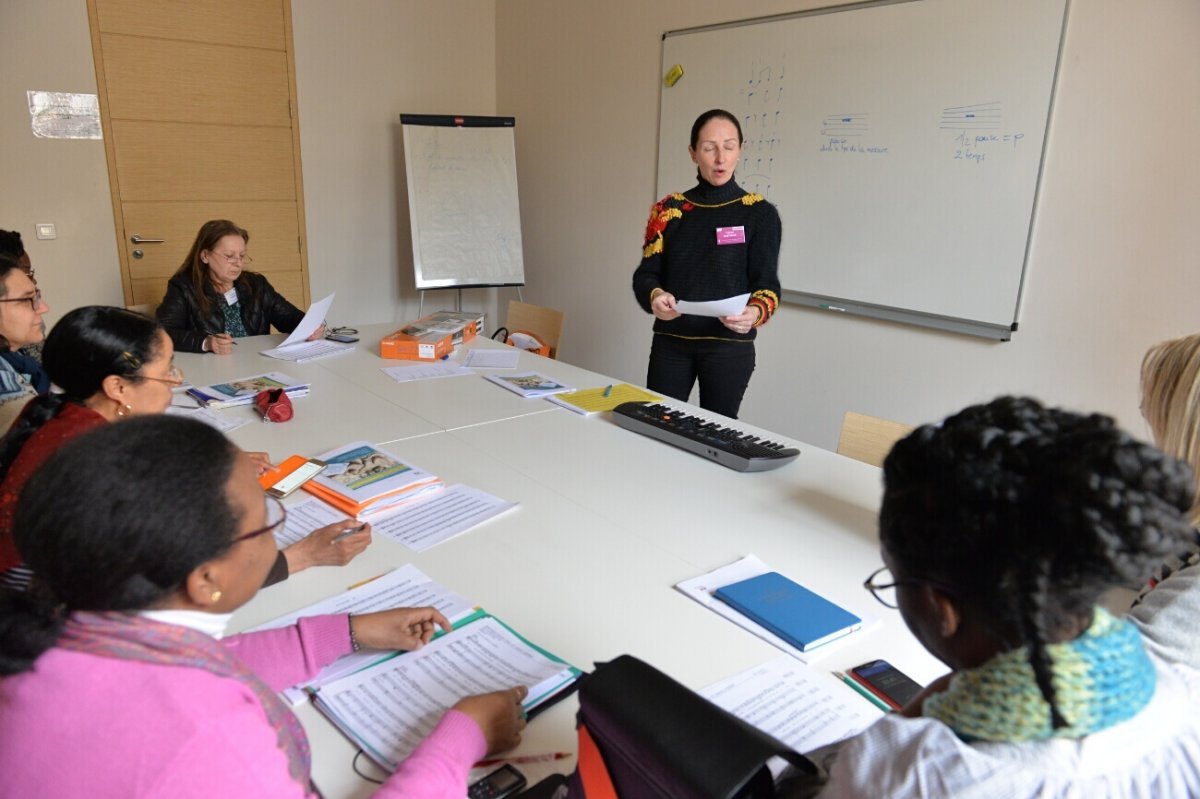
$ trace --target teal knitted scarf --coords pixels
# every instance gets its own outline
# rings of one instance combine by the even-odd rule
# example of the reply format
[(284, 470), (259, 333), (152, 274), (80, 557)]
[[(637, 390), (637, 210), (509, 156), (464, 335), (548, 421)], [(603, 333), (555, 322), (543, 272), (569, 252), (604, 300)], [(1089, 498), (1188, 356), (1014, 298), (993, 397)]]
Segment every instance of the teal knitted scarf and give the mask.
[(945, 722), (961, 739), (1000, 742), (1025, 742), (1059, 738), (1078, 739), (1133, 717), (1149, 702), (1155, 690), (1156, 671), (1144, 649), (1139, 632), (1132, 623), (1115, 618), (1101, 608), (1096, 608), (1091, 626), (1078, 639), (1045, 647), (1052, 662), (1052, 681), (1055, 691), (1055, 704), (1069, 726), (1052, 729), (1050, 707), (1041, 694), (1025, 647), (998, 654), (978, 668), (955, 673), (946, 692), (928, 697), (922, 714)]

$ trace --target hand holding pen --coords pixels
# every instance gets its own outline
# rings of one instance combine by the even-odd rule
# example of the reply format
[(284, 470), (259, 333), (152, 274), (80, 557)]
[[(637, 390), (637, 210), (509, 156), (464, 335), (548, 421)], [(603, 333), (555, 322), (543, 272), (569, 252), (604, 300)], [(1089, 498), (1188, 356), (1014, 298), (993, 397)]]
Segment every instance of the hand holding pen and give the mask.
[(229, 333), (221, 332), (209, 332), (205, 342), (205, 346), (207, 351), (220, 355), (231, 354), (234, 346), (238, 344)]

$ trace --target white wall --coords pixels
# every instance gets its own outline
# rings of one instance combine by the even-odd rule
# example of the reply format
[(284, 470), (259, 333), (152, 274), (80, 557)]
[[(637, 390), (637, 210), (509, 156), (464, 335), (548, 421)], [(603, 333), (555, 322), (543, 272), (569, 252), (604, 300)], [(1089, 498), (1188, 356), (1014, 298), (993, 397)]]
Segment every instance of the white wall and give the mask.
[[(317, 299), (336, 289), (338, 296), (330, 322), (350, 325), (382, 321), (409, 321), (417, 316), (419, 298), (414, 283), (399, 113), (495, 115), (496, 109), (494, 1), (490, 0), (403, 0), (349, 0), (337, 3), (318, 0), (292, 0), (293, 26), (312, 296)], [(464, 308), (489, 311), (488, 328), (496, 327), (493, 290), (464, 291)], [(429, 292), (424, 311), (453, 307), (454, 292)]]
[[(0, 29), (6, 33), (4, 46), (0, 48), (0, 173), (3, 177), (0, 195), (0, 229), (20, 231), (51, 310), (45, 321), (51, 324), (69, 309), (86, 304), (124, 305), (103, 141), (94, 140), (37, 139), (32, 135), (26, 94), (27, 90), (97, 93), (86, 6), (77, 0), (39, 0), (39, 2), (0, 2)], [(34, 224), (47, 221), (56, 224), (58, 239), (41, 241), (34, 237)]]
[[(837, 316), (785, 305), (759, 336), (759, 365), (741, 412), (743, 419), (822, 446), (834, 447), (842, 413), (848, 408), (918, 424), (1005, 392), (1030, 393), (1049, 402), (1111, 413), (1132, 430), (1141, 432), (1136, 383), (1141, 354), (1151, 342), (1200, 329), (1194, 300), (1200, 293), (1200, 162), (1189, 142), (1200, 121), (1200, 47), (1200, 4), (1193, 0), (1073, 0), (1020, 329), (1009, 343), (997, 343), (878, 321)], [(629, 286), (655, 184), (661, 33), (667, 30), (828, 5), (826, 0), (757, 3), (736, 8), (711, 0), (613, 1), (589, 4), (527, 0), (497, 4), (497, 105), (518, 118), (518, 154), (529, 300), (562, 308), (567, 318), (561, 353), (569, 361), (629, 380), (643, 382), (652, 320), (635, 305)], [(680, 130), (677, 158), (686, 158), (687, 130)]]

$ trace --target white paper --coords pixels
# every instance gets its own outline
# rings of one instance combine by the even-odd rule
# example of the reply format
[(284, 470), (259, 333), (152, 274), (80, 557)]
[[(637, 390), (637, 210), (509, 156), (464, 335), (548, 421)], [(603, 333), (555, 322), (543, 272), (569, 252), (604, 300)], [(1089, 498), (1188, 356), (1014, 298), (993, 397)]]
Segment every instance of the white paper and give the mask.
[(373, 532), (387, 537), (415, 551), (420, 552), (467, 531), (481, 523), (514, 507), (517, 503), (507, 501), (462, 484), (456, 484), (439, 493), (406, 506), (381, 518), (371, 521)]
[(290, 335), (278, 347), (282, 348), (298, 343), (303, 342), (324, 324), (336, 292), (312, 304), (301, 321)]
[(227, 433), (250, 422), (251, 418), (241, 415), (230, 415), (196, 405), (192, 407), (184, 407), (174, 403), (188, 401), (195, 403), (193, 398), (186, 396), (181, 399), (176, 397), (165, 411), (169, 415), (191, 418), (209, 425), (222, 432)]
[(287, 514), (284, 527), (274, 535), (278, 548), (282, 549), (299, 541), (318, 529), (337, 522), (346, 520), (350, 517), (315, 497), (310, 497), (301, 502), (286, 506)]
[[(343, 613), (361, 614), (401, 607), (435, 607), (453, 623), (471, 614), (474, 610), (471, 602), (431, 579), (412, 564), (407, 564), (371, 581), (258, 626), (251, 631), (280, 628), (295, 623), (298, 619), (310, 616)], [(303, 688), (317, 687), (392, 657), (394, 653), (365, 650), (342, 657), (326, 666), (310, 681), (285, 690), (282, 694), (295, 705), (306, 697)]]
[(261, 354), (281, 360), (300, 363), (352, 352), (357, 346), (352, 343), (342, 343), (321, 339), (310, 342), (303, 342), (273, 349), (263, 350)]
[(788, 657), (781, 657), (699, 690), (701, 695), (755, 727), (778, 739), (795, 751), (802, 753), (851, 737), (869, 726), (884, 714), (831, 675), (815, 670)]
[(463, 697), (524, 685), (531, 687), (524, 704), (528, 710), (574, 679), (569, 667), (538, 652), (493, 618), (483, 618), (436, 640), (421, 649), (381, 663), (322, 689), (317, 699), (341, 730), (352, 737), (372, 759), (392, 770), (429, 735), (447, 709)]
[(714, 317), (739, 315), (746, 307), (750, 294), (746, 293), (741, 295), (719, 300), (696, 302), (680, 300), (676, 300), (676, 310), (684, 314)]
[(435, 378), (474, 375), (474, 371), (459, 364), (447, 361), (440, 361), (435, 363), (406, 366), (382, 367), (380, 369), (397, 382), (404, 382)]
[(774, 571), (754, 555), (750, 554), (740, 560), (701, 576), (680, 582), (675, 587), (680, 591), (709, 609), (721, 615), (797, 659), (806, 663), (840, 649), (849, 641), (855, 640), (879, 621), (878, 617), (864, 612), (858, 607), (839, 602), (845, 609), (860, 617), (863, 626), (858, 630), (807, 652), (801, 651), (715, 597), (713, 592), (722, 587)]
[(504, 349), (474, 349), (468, 350), (464, 362), (465, 366), (475, 368), (499, 368), (508, 369), (517, 367), (520, 359), (520, 353), (517, 349), (509, 347)]

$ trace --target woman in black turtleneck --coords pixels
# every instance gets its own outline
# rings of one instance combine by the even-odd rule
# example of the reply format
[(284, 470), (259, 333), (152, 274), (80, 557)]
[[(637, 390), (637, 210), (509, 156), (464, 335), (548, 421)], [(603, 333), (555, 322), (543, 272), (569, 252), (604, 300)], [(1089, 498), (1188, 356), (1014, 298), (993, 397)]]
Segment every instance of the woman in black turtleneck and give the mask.
[[(701, 407), (735, 419), (755, 364), (754, 342), (756, 331), (776, 310), (780, 288), (776, 271), (782, 226), (776, 209), (760, 195), (745, 192), (733, 179), (743, 140), (738, 120), (728, 111), (716, 109), (704, 112), (693, 124), (689, 152), (698, 169), (699, 184), (682, 194), (671, 194), (653, 206), (648, 224), (642, 262), (633, 275), (633, 289), (638, 303), (656, 318), (647, 379), (647, 388), (686, 402), (698, 377)], [(717, 318), (679, 314), (675, 300), (708, 301), (749, 293), (751, 297), (741, 314)]]

